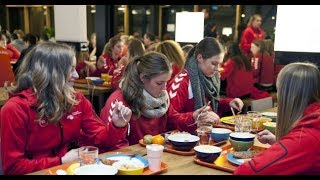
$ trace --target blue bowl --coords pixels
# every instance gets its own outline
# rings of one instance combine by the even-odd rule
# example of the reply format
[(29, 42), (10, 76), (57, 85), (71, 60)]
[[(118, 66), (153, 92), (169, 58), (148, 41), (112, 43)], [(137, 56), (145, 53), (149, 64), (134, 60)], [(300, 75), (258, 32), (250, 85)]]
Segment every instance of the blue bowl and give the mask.
[(181, 151), (189, 151), (196, 146), (197, 142), (201, 139), (199, 137), (194, 135), (182, 133), (178, 133), (170, 135), (169, 134), (168, 139), (169, 141), (172, 145), (174, 149)]
[(103, 79), (92, 79), (91, 82), (95, 85), (102, 85), (103, 84), (105, 80)]
[(254, 141), (255, 136), (256, 135), (248, 132), (232, 132), (234, 133), (230, 133), (230, 135), (229, 135), (231, 140), (237, 141), (248, 142)]
[(202, 161), (210, 163), (213, 163), (220, 155), (222, 151), (222, 148), (216, 146), (208, 145), (199, 145), (195, 147), (194, 146), (195, 153), (197, 158)]
[(232, 131), (230, 129), (222, 128), (212, 128), (211, 134), (211, 138), (213, 141), (217, 143), (223, 141), (227, 140), (229, 137), (229, 135)]

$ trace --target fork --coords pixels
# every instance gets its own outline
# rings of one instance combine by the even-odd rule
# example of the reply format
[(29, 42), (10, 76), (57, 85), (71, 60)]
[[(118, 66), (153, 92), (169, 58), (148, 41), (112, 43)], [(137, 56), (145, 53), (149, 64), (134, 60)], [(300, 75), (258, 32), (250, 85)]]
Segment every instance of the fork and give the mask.
[[(202, 113), (207, 112), (203, 110), (202, 110), (197, 117), (194, 123), (188, 125), (187, 127), (189, 127), (195, 125), (198, 121), (198, 120)], [(209, 106), (211, 102), (210, 100), (207, 104), (207, 106)]]
[[(120, 111), (120, 114), (123, 120), (127, 123), (128, 127), (128, 131), (127, 134), (129, 137), (130, 131), (130, 124), (128, 120), (126, 120), (126, 118), (124, 116), (122, 111)], [(116, 98), (116, 102), (119, 103), (119, 102)]]

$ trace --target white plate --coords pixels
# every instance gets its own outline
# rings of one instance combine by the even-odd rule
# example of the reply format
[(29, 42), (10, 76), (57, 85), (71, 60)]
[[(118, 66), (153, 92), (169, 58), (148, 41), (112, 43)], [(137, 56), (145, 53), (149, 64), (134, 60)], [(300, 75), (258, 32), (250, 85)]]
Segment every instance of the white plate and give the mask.
[(227, 160), (232, 163), (238, 165), (240, 165), (247, 161), (251, 160), (251, 158), (245, 159), (241, 159), (235, 158), (233, 157), (233, 153), (229, 153), (227, 156)]
[(99, 164), (93, 164), (91, 165), (81, 166), (75, 169), (74, 172), (75, 175), (115, 175), (118, 171), (119, 170), (115, 167), (109, 165)]
[(277, 115), (277, 113), (275, 112), (264, 112), (260, 114), (264, 115), (262, 116), (276, 117)]

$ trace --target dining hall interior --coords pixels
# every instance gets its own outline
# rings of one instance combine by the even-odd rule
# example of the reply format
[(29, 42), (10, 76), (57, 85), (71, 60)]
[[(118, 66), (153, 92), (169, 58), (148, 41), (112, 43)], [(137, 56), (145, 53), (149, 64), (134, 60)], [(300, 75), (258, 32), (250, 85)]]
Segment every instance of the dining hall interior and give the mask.
[[(0, 140), (1, 144), (0, 175), (94, 175), (258, 175), (320, 174), (318, 159), (310, 157), (319, 151), (314, 148), (319, 144), (320, 84), (318, 33), (319, 25), (312, 20), (320, 15), (320, 5), (297, 6), (283, 5), (217, 5), (213, 3), (206, 5), (0, 5)], [(305, 153), (300, 151), (293, 144), (306, 147)], [(289, 164), (296, 165), (296, 169), (284, 169)], [(301, 163), (304, 156), (310, 163)]]

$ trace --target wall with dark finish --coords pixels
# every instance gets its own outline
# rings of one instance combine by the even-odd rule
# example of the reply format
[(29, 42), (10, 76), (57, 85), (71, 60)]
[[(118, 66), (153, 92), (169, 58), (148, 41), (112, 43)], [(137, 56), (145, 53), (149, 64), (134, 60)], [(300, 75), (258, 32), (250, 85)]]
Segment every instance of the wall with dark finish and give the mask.
[(320, 68), (320, 53), (299, 52), (291, 52), (279, 51), (275, 51), (275, 64), (279, 64), (284, 65), (295, 62), (311, 62), (317, 64)]
[(96, 6), (95, 23), (95, 31), (97, 35), (97, 56), (100, 56), (103, 50), (104, 46), (109, 39), (115, 35), (114, 32), (114, 18), (113, 20), (114, 12), (114, 6), (112, 5), (98, 5)]

